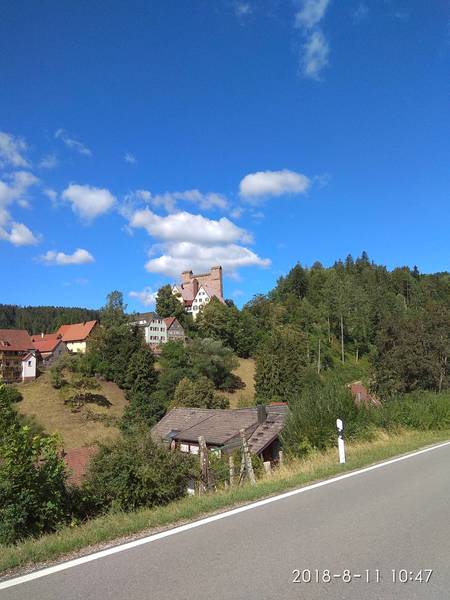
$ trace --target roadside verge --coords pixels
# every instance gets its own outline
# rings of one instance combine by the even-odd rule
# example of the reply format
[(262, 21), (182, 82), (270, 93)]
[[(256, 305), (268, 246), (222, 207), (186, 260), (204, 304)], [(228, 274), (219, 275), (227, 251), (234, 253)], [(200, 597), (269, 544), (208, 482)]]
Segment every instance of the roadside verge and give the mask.
[(344, 466), (338, 463), (335, 449), (322, 453), (316, 453), (303, 460), (294, 461), (279, 469), (271, 476), (261, 480), (254, 486), (247, 485), (203, 496), (188, 497), (163, 507), (142, 510), (131, 513), (116, 513), (103, 516), (74, 527), (66, 527), (55, 533), (33, 540), (28, 540), (11, 547), (0, 547), (0, 574), (7, 577), (43, 568), (62, 561), (66, 561), (150, 535), (229, 509), (259, 500), (357, 469), (436, 443), (450, 439), (450, 431), (428, 432), (409, 431), (394, 435), (381, 434), (377, 441), (351, 444), (347, 446), (347, 462)]

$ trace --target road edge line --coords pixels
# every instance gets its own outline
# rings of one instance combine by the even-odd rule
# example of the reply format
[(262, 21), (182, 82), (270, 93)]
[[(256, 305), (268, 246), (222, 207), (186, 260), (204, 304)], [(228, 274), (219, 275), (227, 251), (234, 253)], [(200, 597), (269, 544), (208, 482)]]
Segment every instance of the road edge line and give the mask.
[(431, 446), (353, 471), (298, 488), (260, 500), (179, 526), (129, 542), (74, 559), (24, 575), (0, 582), (0, 590), (9, 588), (96, 560), (115, 554), (174, 535), (256, 508), (328, 485), (396, 463), (450, 445), (450, 440)]

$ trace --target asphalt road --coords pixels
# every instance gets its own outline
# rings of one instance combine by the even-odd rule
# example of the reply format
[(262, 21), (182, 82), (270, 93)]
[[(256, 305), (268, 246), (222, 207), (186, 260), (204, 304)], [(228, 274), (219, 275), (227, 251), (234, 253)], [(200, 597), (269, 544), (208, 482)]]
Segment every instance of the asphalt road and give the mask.
[[(450, 445), (295, 495), (121, 552), (8, 588), (0, 591), (0, 600), (194, 600), (282, 600), (286, 599), (429, 600), (450, 599)], [(311, 583), (293, 583), (296, 568), (306, 580), (311, 571)], [(351, 572), (352, 582), (342, 582), (342, 576), (346, 568)], [(396, 570), (397, 582), (392, 581), (392, 569)], [(409, 580), (421, 575), (423, 582)], [(315, 583), (317, 568), (320, 581)], [(366, 583), (367, 569), (371, 582)], [(433, 570), (428, 582), (429, 570)]]

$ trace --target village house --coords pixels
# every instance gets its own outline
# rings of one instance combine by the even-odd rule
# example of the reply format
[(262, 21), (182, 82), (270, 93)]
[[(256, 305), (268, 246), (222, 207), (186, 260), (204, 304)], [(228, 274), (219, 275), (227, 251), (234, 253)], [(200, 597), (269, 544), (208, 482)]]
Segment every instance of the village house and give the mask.
[(73, 353), (86, 353), (87, 343), (89, 337), (97, 326), (97, 321), (95, 320), (86, 322), (66, 325), (61, 326), (55, 334), (59, 335), (69, 351)]
[(35, 348), (31, 338), (26, 330), (10, 329), (0, 329), (0, 375), (5, 383), (13, 383), (31, 381), (36, 378), (36, 363)]
[(241, 444), (240, 430), (244, 429), (250, 453), (260, 457), (265, 461), (273, 462), (279, 460), (280, 442), (279, 437), (288, 413), (288, 406), (284, 403), (275, 403), (267, 406), (261, 405), (250, 408), (225, 410), (219, 409), (185, 408), (175, 408), (167, 413), (152, 429), (152, 436), (155, 441), (163, 442), (172, 448), (177, 448), (183, 452), (198, 454), (199, 450), (198, 436), (203, 436), (208, 449), (221, 453), (229, 454)]
[(223, 287), (222, 266), (213, 266), (209, 273), (195, 274), (191, 271), (185, 271), (181, 274), (182, 278), (181, 284), (172, 285), (172, 292), (179, 300), (183, 305), (187, 313), (192, 314), (193, 319), (196, 319), (199, 312), (213, 297), (217, 298), (220, 302), (225, 303), (223, 295)]
[(37, 357), (44, 367), (51, 365), (55, 361), (63, 354), (67, 352), (66, 346), (62, 340), (61, 335), (56, 333), (48, 334), (41, 333), (40, 335), (32, 336), (32, 341), (38, 353)]
[(148, 312), (134, 315), (132, 324), (142, 328), (143, 330), (145, 342), (157, 350), (160, 344), (170, 341), (176, 341), (185, 342), (185, 336), (184, 329), (175, 317), (163, 318), (153, 312)]

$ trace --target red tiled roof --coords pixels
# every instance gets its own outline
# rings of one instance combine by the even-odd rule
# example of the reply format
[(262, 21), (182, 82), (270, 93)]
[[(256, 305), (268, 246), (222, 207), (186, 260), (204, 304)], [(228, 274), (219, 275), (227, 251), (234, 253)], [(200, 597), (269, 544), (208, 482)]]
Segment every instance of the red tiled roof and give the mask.
[(85, 476), (91, 461), (98, 451), (98, 448), (94, 446), (88, 446), (69, 450), (65, 453), (64, 460), (68, 469), (72, 473), (69, 473), (68, 482), (74, 485), (78, 485), (81, 483)]
[(12, 329), (0, 329), (0, 350), (23, 352), (35, 349), (31, 338), (26, 330)]
[(169, 329), (177, 319), (175, 318), (177, 317), (167, 317), (169, 318), (165, 318), (164, 321), (166, 325), (167, 329)]
[(56, 333), (61, 335), (64, 342), (69, 342), (84, 341), (89, 335), (97, 323), (97, 320), (88, 321), (88, 322), (66, 325), (61, 326)]
[(61, 335), (56, 333), (52, 334), (37, 335), (32, 337), (32, 340), (36, 349), (40, 352), (43, 353), (53, 352), (61, 341)]

